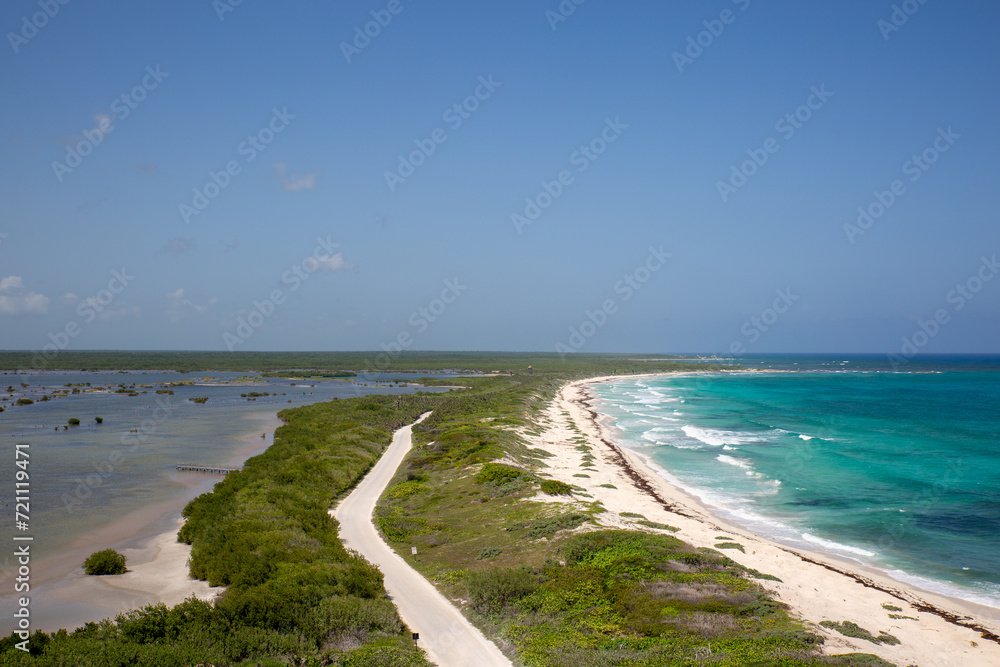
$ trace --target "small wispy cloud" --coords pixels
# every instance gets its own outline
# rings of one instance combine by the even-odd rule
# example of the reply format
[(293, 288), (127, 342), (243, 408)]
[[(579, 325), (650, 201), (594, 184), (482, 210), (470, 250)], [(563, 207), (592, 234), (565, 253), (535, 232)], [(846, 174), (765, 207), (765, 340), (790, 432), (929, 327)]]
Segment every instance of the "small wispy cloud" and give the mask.
[(311, 190), (315, 187), (319, 171), (315, 171), (304, 175), (290, 174), (286, 177), (287, 171), (287, 164), (284, 162), (273, 163), (274, 173), (282, 184), (283, 189), (286, 191), (295, 192), (307, 189)]
[(0, 315), (13, 316), (25, 314), (44, 315), (48, 313), (48, 309), (51, 299), (47, 296), (25, 289), (21, 276), (9, 276), (0, 279)]
[(314, 258), (318, 265), (318, 270), (331, 271), (345, 270), (354, 268), (355, 265), (345, 261), (343, 257), (343, 253), (337, 253), (331, 256), (323, 256)]
[(218, 303), (218, 299), (213, 297), (200, 304), (196, 304), (186, 296), (185, 289), (180, 288), (165, 295), (168, 302), (167, 308), (165, 312), (167, 316), (172, 322), (176, 322), (184, 318), (205, 313)]
[(193, 239), (188, 239), (176, 237), (169, 240), (162, 249), (163, 252), (175, 255), (180, 255), (190, 251), (194, 248), (194, 243)]

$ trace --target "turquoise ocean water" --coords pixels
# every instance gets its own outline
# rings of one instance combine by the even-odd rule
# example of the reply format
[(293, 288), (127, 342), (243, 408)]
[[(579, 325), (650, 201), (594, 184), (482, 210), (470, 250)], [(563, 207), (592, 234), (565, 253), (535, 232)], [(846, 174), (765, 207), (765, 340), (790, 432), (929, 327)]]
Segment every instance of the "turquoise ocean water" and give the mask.
[(652, 460), (666, 477), (716, 508), (719, 514), (768, 538), (856, 560), (887, 572), (895, 578), (944, 594), (1000, 608), (1000, 357), (940, 357), (918, 360), (894, 368), (881, 358), (826, 358), (783, 356), (739, 360), (747, 366), (792, 371), (780, 373), (716, 373), (622, 380), (596, 386), (597, 410), (613, 418), (621, 443)]

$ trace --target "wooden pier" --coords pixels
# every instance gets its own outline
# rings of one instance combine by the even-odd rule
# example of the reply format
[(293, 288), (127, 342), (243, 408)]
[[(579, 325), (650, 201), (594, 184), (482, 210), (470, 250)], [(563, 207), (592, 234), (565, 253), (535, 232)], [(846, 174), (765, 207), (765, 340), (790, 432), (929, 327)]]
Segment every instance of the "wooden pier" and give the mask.
[(226, 475), (242, 470), (239, 468), (235, 468), (212, 466), (202, 466), (187, 464), (181, 464), (176, 466), (177, 471), (187, 471), (204, 472)]

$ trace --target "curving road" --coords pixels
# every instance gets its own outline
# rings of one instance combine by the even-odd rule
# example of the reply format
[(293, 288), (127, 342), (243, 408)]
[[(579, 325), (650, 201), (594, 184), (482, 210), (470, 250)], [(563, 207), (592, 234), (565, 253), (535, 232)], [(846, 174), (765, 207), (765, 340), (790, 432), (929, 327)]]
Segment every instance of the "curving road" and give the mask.
[[(329, 513), (340, 522), (340, 537), (347, 547), (358, 552), (381, 569), (384, 575), (385, 586), (402, 619), (413, 632), (419, 633), (419, 644), (426, 652), (429, 659), (441, 667), (511, 667), (511, 662), (428, 581), (382, 541), (372, 521), (377, 500), (389, 483), (412, 445), (412, 424), (395, 432), (391, 443), (376, 464), (349, 496)], [(429, 412), (421, 416), (414, 425), (429, 416)]]

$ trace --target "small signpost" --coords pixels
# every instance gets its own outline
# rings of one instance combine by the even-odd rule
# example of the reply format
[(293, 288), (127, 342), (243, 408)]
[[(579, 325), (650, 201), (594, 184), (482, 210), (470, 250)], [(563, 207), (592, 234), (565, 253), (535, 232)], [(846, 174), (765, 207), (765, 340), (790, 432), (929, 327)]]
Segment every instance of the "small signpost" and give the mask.
[(417, 547), (413, 546), (412, 548), (411, 546), (411, 554), (414, 556), (416, 556), (418, 552), (417, 551)]

